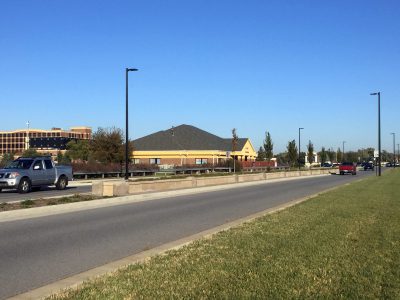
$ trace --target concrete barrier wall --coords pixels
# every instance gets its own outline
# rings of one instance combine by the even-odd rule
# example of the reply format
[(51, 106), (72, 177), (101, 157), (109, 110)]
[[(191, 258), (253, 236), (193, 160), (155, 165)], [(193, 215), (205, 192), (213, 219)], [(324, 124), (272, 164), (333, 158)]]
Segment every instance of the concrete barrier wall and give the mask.
[(94, 183), (92, 185), (92, 193), (101, 196), (121, 196), (131, 194), (136, 194), (150, 192), (155, 192), (200, 187), (247, 182), (285, 178), (316, 175), (329, 174), (332, 170), (309, 170), (305, 171), (294, 171), (270, 173), (244, 174), (227, 176), (205, 177), (190, 177), (182, 179), (152, 181), (126, 182), (106, 181)]
[(201, 177), (197, 178), (193, 177), (194, 184), (193, 187), (200, 187), (216, 185), (229, 184), (235, 183), (237, 182), (236, 175), (230, 175), (232, 176), (228, 176), (208, 177)]
[(174, 180), (162, 180), (158, 181), (138, 182), (130, 182), (129, 185), (129, 194), (134, 194), (146, 192), (159, 191), (164, 191), (178, 189), (189, 188), (193, 187), (193, 182), (191, 178), (184, 178), (186, 179)]
[(256, 174), (252, 174), (238, 175), (238, 182), (242, 182), (257, 181), (264, 180), (265, 178), (265, 174), (267, 173), (260, 173)]

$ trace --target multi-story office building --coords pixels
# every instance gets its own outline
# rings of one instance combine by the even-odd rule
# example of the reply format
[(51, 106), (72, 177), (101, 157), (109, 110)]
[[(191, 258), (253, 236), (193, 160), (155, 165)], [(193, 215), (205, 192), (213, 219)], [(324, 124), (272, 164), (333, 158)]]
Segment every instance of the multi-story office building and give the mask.
[(66, 149), (66, 144), (72, 140), (84, 140), (91, 139), (92, 135), (92, 129), (89, 127), (71, 127), (70, 130), (63, 130), (60, 128), (52, 128), (51, 130), (31, 129), (26, 129), (10, 131), (0, 131), (0, 155), (7, 153), (13, 153), (17, 155), (30, 148), (34, 148), (42, 152), (54, 153), (55, 152)]

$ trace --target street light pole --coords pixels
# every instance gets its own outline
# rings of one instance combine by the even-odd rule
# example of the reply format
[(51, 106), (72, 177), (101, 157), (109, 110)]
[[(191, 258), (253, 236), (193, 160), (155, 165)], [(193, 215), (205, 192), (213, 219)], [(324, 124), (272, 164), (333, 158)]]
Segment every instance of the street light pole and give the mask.
[(345, 159), (344, 149), (344, 145), (346, 142), (347, 141), (343, 141), (342, 144), (342, 162), (346, 161), (345, 160), (344, 157)]
[(30, 147), (30, 140), (29, 136), (30, 132), (29, 134), (30, 128), (30, 123), (28, 120), (26, 124), (27, 126), (27, 132), (25, 142), (25, 147), (27, 151)]
[(301, 146), (300, 131), (304, 129), (305, 128), (300, 128), (298, 129), (299, 133), (299, 149), (298, 162), (298, 166), (300, 172), (300, 160)]
[(393, 168), (395, 168), (396, 164), (396, 160), (395, 145), (395, 133), (391, 133), (389, 134), (393, 135)]
[(397, 144), (397, 162), (399, 162), (400, 158), (399, 154), (400, 150), (400, 144)]
[(133, 71), (138, 71), (138, 69), (132, 68), (126, 68), (126, 128), (125, 133), (126, 137), (125, 154), (125, 180), (128, 180), (129, 176), (129, 164), (128, 153), (129, 149), (128, 145), (129, 141), (128, 128), (128, 72)]
[(378, 97), (378, 173), (380, 177), (381, 175), (381, 129), (380, 112), (380, 92), (376, 92), (374, 93), (369, 94), (372, 95), (377, 95)]

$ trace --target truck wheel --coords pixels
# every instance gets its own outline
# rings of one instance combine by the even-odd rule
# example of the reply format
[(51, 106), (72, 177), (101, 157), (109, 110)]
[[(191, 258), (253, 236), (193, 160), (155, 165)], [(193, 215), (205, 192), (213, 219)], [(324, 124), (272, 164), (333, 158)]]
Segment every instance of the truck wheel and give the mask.
[(356, 172), (353, 172), (352, 175), (356, 175)]
[(344, 172), (340, 172), (340, 175), (344, 175)]
[(64, 176), (61, 176), (57, 182), (56, 184), (56, 188), (59, 190), (64, 190), (66, 187), (68, 183), (68, 179)]
[(0, 192), (1, 194), (2, 190), (0, 187)]
[(30, 192), (31, 188), (31, 183), (29, 179), (27, 178), (22, 178), (18, 186), (18, 192), (21, 193), (26, 193)]

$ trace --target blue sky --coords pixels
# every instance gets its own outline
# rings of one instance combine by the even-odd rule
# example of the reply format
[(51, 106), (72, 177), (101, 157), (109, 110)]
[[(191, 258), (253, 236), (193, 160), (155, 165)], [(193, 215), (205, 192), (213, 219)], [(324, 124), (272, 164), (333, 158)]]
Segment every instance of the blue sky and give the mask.
[(2, 0), (0, 12), (0, 131), (27, 127), (25, 123), (29, 120), (32, 128), (41, 128), (81, 126), (125, 128), (125, 67), (137, 67), (140, 72), (130, 73), (130, 138), (136, 138), (182, 124), (190, 124), (223, 137), (231, 137), (231, 128), (237, 128), (239, 137), (249, 137), (256, 148), (260, 146), (267, 130), (272, 134), (276, 152), (284, 151), (287, 141), (298, 138), (298, 127), (302, 127), (302, 149), (310, 139), (318, 150), (323, 146), (336, 149), (345, 141), (346, 150), (377, 146), (377, 98), (370, 96), (370, 92), (381, 91), (382, 148), (392, 151), (392, 137), (389, 132), (396, 132), (400, 143), (400, 17), (400, 1), (223, 1), (194, 0), (148, 1), (54, 1), (46, 0), (38, 1)]

